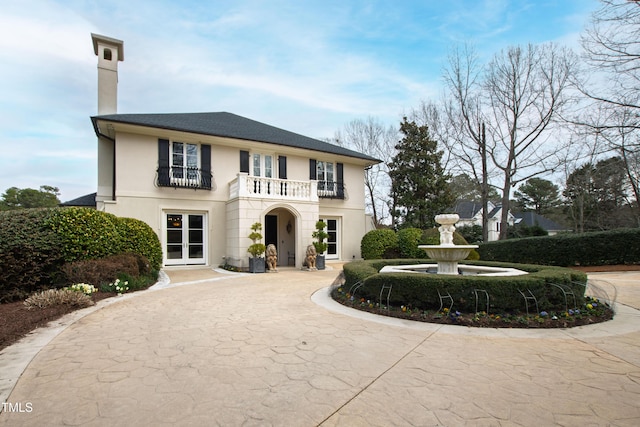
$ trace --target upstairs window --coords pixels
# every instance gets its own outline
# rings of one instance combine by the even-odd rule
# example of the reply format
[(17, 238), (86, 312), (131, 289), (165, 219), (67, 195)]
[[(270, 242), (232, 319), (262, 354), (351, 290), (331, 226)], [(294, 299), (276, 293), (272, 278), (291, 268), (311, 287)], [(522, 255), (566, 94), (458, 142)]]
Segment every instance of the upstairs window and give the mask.
[(317, 180), (318, 196), (324, 198), (330, 198), (345, 199), (345, 189), (343, 175), (344, 168), (342, 163), (336, 163), (324, 161), (319, 161), (314, 159), (310, 159), (310, 180)]
[(161, 139), (158, 142), (159, 150), (158, 171), (157, 184), (160, 186), (169, 186), (174, 187), (211, 189), (212, 180), (211, 167), (211, 146), (207, 144), (197, 144)]
[(187, 183), (192, 184), (196, 184), (198, 179), (199, 171), (199, 164), (198, 147), (196, 144), (192, 144), (179, 142), (172, 142), (171, 173), (171, 177), (173, 181), (186, 180)]
[(266, 155), (257, 153), (253, 153), (252, 158), (253, 158), (251, 175), (257, 177), (274, 178), (274, 164), (272, 155)]

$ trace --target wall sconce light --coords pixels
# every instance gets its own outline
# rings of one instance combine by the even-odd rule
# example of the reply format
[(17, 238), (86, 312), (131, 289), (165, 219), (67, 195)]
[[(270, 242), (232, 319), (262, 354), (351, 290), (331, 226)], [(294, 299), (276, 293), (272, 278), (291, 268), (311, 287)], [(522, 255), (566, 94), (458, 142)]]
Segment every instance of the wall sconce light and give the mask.
[(289, 220), (286, 226), (286, 230), (288, 234), (290, 234), (292, 229), (292, 225), (290, 220)]

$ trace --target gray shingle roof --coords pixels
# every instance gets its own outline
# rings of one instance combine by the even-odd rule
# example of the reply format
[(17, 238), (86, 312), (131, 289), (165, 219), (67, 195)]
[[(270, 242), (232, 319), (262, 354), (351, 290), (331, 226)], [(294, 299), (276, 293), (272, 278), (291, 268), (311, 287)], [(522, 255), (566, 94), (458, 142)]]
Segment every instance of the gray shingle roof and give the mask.
[(466, 201), (458, 201), (454, 208), (454, 212), (458, 214), (461, 219), (469, 219), (474, 217), (478, 212), (482, 210), (482, 204), (470, 201)]
[(520, 223), (524, 224), (528, 226), (532, 226), (537, 225), (547, 231), (560, 231), (567, 230), (567, 228), (559, 224), (554, 221), (547, 218), (534, 212), (519, 212), (513, 214), (516, 219), (521, 219)]
[(88, 194), (66, 202), (60, 204), (60, 206), (66, 206), (89, 207), (96, 207), (96, 192)]
[(254, 141), (312, 150), (362, 159), (377, 163), (381, 161), (368, 155), (322, 141), (291, 132), (227, 112), (203, 112), (197, 113), (136, 114), (115, 114), (96, 116), (91, 117), (95, 129), (97, 129), (97, 120), (101, 120), (171, 130)]

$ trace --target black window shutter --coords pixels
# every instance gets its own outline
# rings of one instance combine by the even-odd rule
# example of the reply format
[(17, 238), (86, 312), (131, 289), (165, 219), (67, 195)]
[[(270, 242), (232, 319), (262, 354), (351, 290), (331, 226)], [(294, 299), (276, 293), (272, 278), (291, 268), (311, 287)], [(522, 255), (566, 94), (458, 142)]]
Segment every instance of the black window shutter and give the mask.
[(243, 173), (249, 173), (249, 152), (247, 151), (241, 150), (240, 153), (240, 172)]
[(287, 179), (287, 164), (286, 160), (287, 160), (286, 156), (279, 156), (278, 159), (278, 175), (279, 179)]
[(201, 144), (201, 187), (207, 189), (211, 189), (212, 180), (211, 167), (211, 146), (208, 144)]
[(337, 192), (338, 198), (343, 199), (344, 197), (344, 178), (343, 163), (337, 163)]
[(312, 180), (316, 180), (317, 178), (316, 160), (314, 159), (310, 159), (309, 166), (310, 164), (309, 171), (310, 172), (309, 179)]
[(165, 139), (158, 139), (158, 184), (161, 186), (170, 186), (169, 161), (169, 140)]

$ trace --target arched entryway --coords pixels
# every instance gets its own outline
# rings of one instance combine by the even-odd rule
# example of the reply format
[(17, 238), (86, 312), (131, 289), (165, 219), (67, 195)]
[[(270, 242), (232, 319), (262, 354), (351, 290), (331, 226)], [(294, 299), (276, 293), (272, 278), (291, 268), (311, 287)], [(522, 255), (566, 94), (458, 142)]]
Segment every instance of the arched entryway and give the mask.
[(295, 266), (296, 258), (296, 216), (292, 211), (284, 207), (278, 207), (266, 212), (264, 219), (264, 236), (266, 245), (273, 244), (276, 246), (278, 253), (278, 265), (283, 266)]

